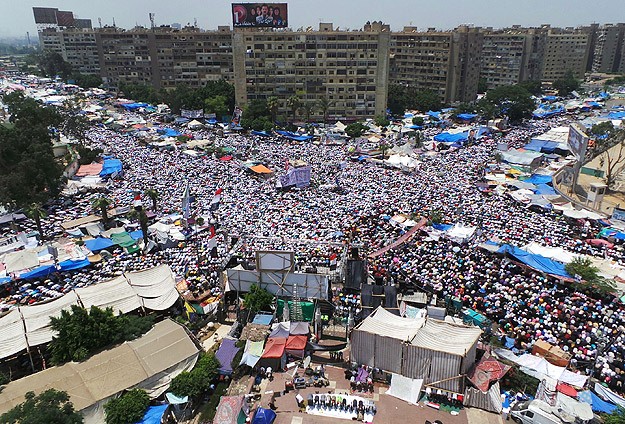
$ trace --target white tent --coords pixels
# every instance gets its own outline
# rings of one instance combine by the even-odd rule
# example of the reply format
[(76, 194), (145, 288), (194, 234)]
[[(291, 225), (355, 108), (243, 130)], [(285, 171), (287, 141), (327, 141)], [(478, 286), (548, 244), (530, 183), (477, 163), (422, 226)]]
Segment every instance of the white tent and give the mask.
[(424, 379), (412, 379), (398, 374), (392, 373), (391, 384), (389, 388), (386, 392), (386, 394), (400, 399), (415, 405), (418, 403), (420, 393)]

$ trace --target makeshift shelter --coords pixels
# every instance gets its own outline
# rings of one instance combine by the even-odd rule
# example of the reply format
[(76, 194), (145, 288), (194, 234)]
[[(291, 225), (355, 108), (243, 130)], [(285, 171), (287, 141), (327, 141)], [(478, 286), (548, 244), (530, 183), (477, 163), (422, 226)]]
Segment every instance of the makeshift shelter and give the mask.
[(492, 382), (498, 381), (510, 370), (511, 366), (503, 364), (493, 357), (488, 353), (485, 353), (478, 363), (472, 369), (467, 376), (470, 382), (475, 385), (476, 388), (483, 392), (487, 392)]
[(276, 417), (276, 413), (272, 410), (259, 407), (256, 411), (254, 415), (254, 420), (253, 418), (252, 424), (272, 424)]
[(245, 346), (243, 355), (240, 362), (240, 366), (244, 364), (252, 368), (254, 368), (258, 362), (263, 353), (264, 341), (256, 341), (246, 340), (246, 344)]
[(169, 405), (165, 404), (166, 405), (151, 406), (147, 409), (141, 421), (140, 421), (135, 424), (161, 424), (164, 415), (169, 407)]
[(485, 392), (472, 387), (467, 387), (464, 394), (463, 405), (467, 407), (477, 408), (498, 414), (502, 412), (503, 407), (501, 399), (500, 385), (498, 381), (497, 381)]
[(100, 237), (93, 239), (84, 241), (86, 248), (95, 253), (108, 248), (112, 247), (115, 243), (111, 239), (102, 237)]
[(266, 343), (264, 351), (259, 362), (259, 366), (271, 367), (275, 370), (283, 369), (286, 361), (285, 352), (287, 338), (271, 338), (270, 336)]
[(99, 175), (102, 177), (122, 172), (123, 166), (121, 160), (113, 158), (105, 158), (102, 165), (102, 169)]
[(479, 328), (453, 324), (429, 318), (413, 319), (400, 317), (379, 307), (356, 327), (351, 333), (352, 357), (353, 361), (414, 379), (424, 379), (424, 385), (463, 394), (463, 381), (459, 376), (466, 373), (475, 361), (477, 343), (482, 331)]
[(222, 342), (219, 348), (216, 352), (215, 355), (218, 360), (220, 364), (219, 373), (223, 375), (231, 375), (233, 371), (232, 362), (234, 358), (240, 349), (236, 345), (236, 340), (225, 338)]
[(285, 352), (290, 355), (299, 358), (303, 358), (304, 356), (308, 337), (304, 335), (296, 335), (294, 336), (289, 336), (286, 342), (285, 347)]
[[(311, 322), (314, 318), (314, 303), (306, 301), (300, 301), (299, 303), (301, 307), (303, 320), (307, 322)], [(281, 299), (277, 299), (277, 307), (276, 316), (281, 317), (283, 314), (284, 305), (285, 301)], [(292, 314), (293, 308), (293, 301), (288, 300), (288, 305), (290, 313)]]
[(213, 424), (244, 424), (247, 417), (248, 410), (243, 396), (222, 396), (213, 420)]
[(12, 382), (6, 385), (0, 395), (0, 415), (23, 402), (26, 391), (32, 391), (37, 394), (51, 388), (61, 391), (66, 391), (75, 409), (83, 415), (86, 424), (104, 422), (104, 404), (125, 390), (136, 387), (145, 389), (152, 398), (160, 396), (167, 388), (171, 379), (183, 371), (191, 369), (195, 364), (199, 351), (183, 327), (171, 320), (167, 319), (156, 324), (148, 333), (137, 339), (97, 354), (83, 362), (77, 363), (68, 363), (59, 367), (52, 367)]
[(552, 260), (543, 256), (527, 252), (517, 247), (505, 244), (499, 248), (498, 253), (506, 254), (510, 256), (514, 259), (532, 268), (545, 273), (559, 277), (563, 277), (568, 279), (572, 279), (572, 276), (568, 274), (563, 264)]
[(578, 399), (582, 402), (584, 402), (590, 405), (593, 411), (600, 413), (605, 413), (610, 414), (614, 412), (618, 407), (618, 406), (612, 403), (605, 401), (598, 396), (590, 390), (586, 390), (578, 393)]
[(389, 388), (386, 392), (386, 394), (400, 399), (415, 405), (419, 402), (420, 393), (423, 385), (423, 379), (412, 379), (393, 372), (391, 379), (391, 383)]

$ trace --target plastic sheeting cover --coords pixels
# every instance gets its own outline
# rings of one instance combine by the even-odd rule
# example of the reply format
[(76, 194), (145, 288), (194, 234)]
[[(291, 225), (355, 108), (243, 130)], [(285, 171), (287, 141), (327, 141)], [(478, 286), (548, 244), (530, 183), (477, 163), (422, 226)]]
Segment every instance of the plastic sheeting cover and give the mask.
[(419, 397), (424, 380), (422, 379), (413, 379), (394, 373), (392, 375), (390, 388), (386, 392), (386, 394), (416, 405), (418, 403)]

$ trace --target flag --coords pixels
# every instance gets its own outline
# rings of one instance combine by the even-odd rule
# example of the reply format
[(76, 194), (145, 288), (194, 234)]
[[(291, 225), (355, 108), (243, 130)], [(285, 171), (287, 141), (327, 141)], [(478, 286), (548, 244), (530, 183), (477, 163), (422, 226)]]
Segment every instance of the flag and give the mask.
[(133, 206), (135, 209), (143, 207), (142, 206), (141, 194), (139, 193), (138, 193), (134, 195)]
[(214, 211), (218, 209), (221, 198), (222, 192), (222, 188), (218, 188), (216, 191), (214, 196), (210, 204), (210, 211)]
[(190, 206), (192, 201), (192, 197), (190, 195), (190, 191), (189, 184), (188, 180), (186, 186), (182, 199), (182, 206), (183, 216), (185, 220), (188, 220), (190, 216)]
[(339, 256), (335, 253), (332, 253), (332, 254), (329, 259), (330, 259), (330, 265), (332, 266), (336, 266), (337, 264), (337, 256)]

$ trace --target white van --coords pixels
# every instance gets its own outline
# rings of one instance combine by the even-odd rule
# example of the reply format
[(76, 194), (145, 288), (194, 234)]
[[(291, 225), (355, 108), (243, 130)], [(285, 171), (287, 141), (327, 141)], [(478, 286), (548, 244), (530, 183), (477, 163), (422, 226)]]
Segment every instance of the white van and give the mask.
[(511, 410), (510, 415), (515, 422), (521, 424), (562, 424), (561, 419), (553, 413), (553, 408), (544, 401), (536, 400), (524, 402), (518, 403)]

